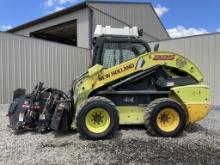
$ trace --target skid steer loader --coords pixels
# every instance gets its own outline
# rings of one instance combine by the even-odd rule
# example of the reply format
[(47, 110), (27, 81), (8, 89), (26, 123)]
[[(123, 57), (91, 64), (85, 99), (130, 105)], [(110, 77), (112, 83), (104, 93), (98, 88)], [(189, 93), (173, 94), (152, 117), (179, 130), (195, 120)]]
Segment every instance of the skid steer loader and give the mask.
[[(71, 113), (61, 113), (66, 115), (71, 114), (72, 118), (70, 128), (75, 129), (80, 133), (83, 138), (96, 140), (99, 139), (105, 139), (113, 136), (119, 125), (145, 125), (148, 133), (152, 135), (167, 137), (174, 137), (181, 133), (186, 126), (202, 119), (207, 116), (209, 109), (209, 88), (203, 84), (203, 76), (199, 69), (188, 59), (178, 54), (170, 52), (159, 52), (157, 44), (153, 52), (147, 43), (140, 39), (142, 32), (137, 27), (127, 28), (112, 28), (108, 26), (104, 27), (98, 25), (95, 30), (93, 44), (93, 55), (91, 67), (83, 74), (74, 80), (69, 98), (66, 102), (71, 102)], [(61, 112), (63, 107), (58, 104), (65, 104), (65, 100), (57, 103)], [(54, 117), (50, 120), (53, 123), (61, 123), (56, 121), (57, 117), (53, 114)], [(63, 117), (59, 115), (59, 121)]]

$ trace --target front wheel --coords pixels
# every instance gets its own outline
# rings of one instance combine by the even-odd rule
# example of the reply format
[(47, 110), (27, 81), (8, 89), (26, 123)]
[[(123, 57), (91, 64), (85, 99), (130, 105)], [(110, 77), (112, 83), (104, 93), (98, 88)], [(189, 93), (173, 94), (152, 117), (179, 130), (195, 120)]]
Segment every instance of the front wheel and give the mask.
[(84, 104), (80, 110), (77, 116), (77, 129), (81, 136), (87, 139), (97, 140), (101, 139), (105, 139), (111, 137), (114, 133), (118, 127), (119, 123), (118, 114), (113, 103), (109, 100), (107, 98), (101, 97), (90, 97)]
[(145, 124), (147, 128), (147, 132), (152, 135), (154, 135), (166, 137), (174, 137), (181, 133), (183, 130), (186, 124), (186, 114), (183, 108), (179, 103), (174, 100), (166, 98), (160, 98), (162, 99), (157, 99), (151, 102), (147, 107), (145, 114)]

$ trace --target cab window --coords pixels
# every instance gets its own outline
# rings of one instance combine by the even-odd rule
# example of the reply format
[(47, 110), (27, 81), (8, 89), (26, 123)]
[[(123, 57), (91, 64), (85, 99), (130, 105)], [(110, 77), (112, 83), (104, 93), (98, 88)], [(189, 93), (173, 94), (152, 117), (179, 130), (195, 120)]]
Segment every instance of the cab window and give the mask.
[(146, 48), (143, 44), (139, 43), (104, 43), (102, 55), (102, 64), (104, 67), (105, 68), (109, 68), (119, 64), (130, 60), (146, 52)]

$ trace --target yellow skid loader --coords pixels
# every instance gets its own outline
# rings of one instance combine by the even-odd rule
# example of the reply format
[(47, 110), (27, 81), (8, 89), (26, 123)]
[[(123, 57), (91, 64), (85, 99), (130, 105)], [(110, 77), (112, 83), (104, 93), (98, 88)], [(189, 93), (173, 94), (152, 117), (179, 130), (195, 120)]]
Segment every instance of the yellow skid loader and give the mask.
[(183, 131), (186, 125), (193, 123), (202, 119), (207, 116), (209, 109), (209, 87), (203, 84), (203, 76), (199, 69), (188, 59), (178, 54), (170, 52), (158, 52), (158, 45), (155, 46), (155, 51), (151, 52), (149, 45), (139, 38), (141, 34), (137, 27), (120, 29), (108, 27), (97, 26), (94, 37), (94, 52), (92, 66), (85, 74), (75, 80), (72, 93), (74, 102), (75, 114), (71, 126), (72, 130), (76, 128), (83, 137), (90, 139), (103, 139), (113, 135), (120, 125), (145, 125), (148, 133), (159, 136), (168, 137), (176, 136)]
[(11, 127), (15, 129), (30, 128), (38, 127), (41, 133), (51, 129), (56, 130), (60, 130), (77, 129), (81, 136), (87, 139), (105, 139), (113, 136), (119, 125), (145, 125), (148, 133), (152, 135), (167, 137), (174, 137), (181, 133), (186, 126), (207, 117), (210, 102), (209, 97), (209, 87), (203, 84), (203, 76), (199, 69), (188, 59), (178, 54), (170, 52), (162, 52), (158, 51), (159, 46), (155, 45), (154, 51), (151, 51), (150, 46), (140, 38), (143, 32), (136, 27), (128, 28), (112, 28), (108, 26), (104, 27), (98, 25), (95, 30), (93, 44), (93, 55), (91, 67), (83, 74), (74, 80), (70, 94), (70, 96), (66, 96), (62, 91), (50, 88), (44, 88), (42, 83), (36, 86), (35, 90), (31, 96), (22, 96), (14, 101), (10, 107), (9, 112)]

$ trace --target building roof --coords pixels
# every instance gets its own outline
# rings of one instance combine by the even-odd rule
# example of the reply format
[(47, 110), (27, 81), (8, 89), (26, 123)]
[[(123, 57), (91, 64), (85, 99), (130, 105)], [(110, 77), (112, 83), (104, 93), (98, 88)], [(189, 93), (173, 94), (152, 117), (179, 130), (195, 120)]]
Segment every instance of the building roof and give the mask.
[(56, 12), (40, 18), (27, 23), (21, 25), (11, 29), (6, 32), (12, 32), (12, 33), (23, 29), (46, 21), (57, 17), (61, 16), (65, 14), (72, 13), (70, 12), (76, 11), (80, 9), (84, 8), (88, 5), (86, 5), (86, 1), (84, 2), (82, 2), (72, 6), (60, 11)]
[(50, 14), (40, 18), (26, 23), (18, 26), (7, 31), (8, 32), (12, 33), (26, 28), (32, 26), (46, 21), (63, 15), (68, 14), (70, 13), (81, 9), (87, 7), (87, 4), (90, 3), (111, 3), (128, 4), (150, 4), (149, 2), (137, 1), (130, 2), (122, 1), (109, 1), (91, 0), (86, 0), (84, 1), (76, 4), (63, 10)]

